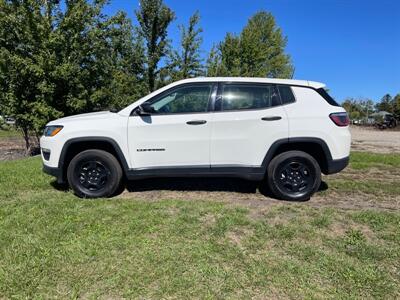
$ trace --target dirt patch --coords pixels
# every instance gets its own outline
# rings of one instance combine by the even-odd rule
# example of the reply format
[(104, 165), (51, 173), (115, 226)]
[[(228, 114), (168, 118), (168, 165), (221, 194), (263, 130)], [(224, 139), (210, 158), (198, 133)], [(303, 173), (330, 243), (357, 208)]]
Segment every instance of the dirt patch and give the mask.
[(238, 228), (234, 231), (230, 231), (226, 233), (226, 236), (229, 241), (233, 244), (240, 247), (242, 246), (242, 242), (248, 237), (253, 235), (253, 231), (251, 229), (245, 228)]
[(400, 131), (394, 130), (381, 130), (369, 127), (365, 127), (351, 126), (350, 129), (352, 136), (352, 150), (358, 151), (362, 151), (380, 153), (400, 153)]
[[(126, 190), (118, 197), (136, 199), (148, 201), (158, 201), (162, 199), (190, 201), (207, 201), (211, 200), (226, 203), (235, 206), (244, 206), (250, 210), (250, 217), (255, 218), (261, 217), (267, 213), (268, 209), (271, 205), (295, 205), (300, 203), (298, 202), (281, 201), (269, 197), (268, 193), (258, 189), (256, 183), (237, 179), (201, 178), (190, 178), (180, 179), (169, 178), (161, 179), (162, 178), (136, 181), (132, 182), (127, 190)], [(321, 191), (316, 193), (309, 201), (301, 202), (302, 205), (307, 205), (313, 207), (331, 207), (349, 210), (362, 209), (400, 210), (400, 195), (375, 195), (368, 193), (364, 193), (356, 190), (352, 192), (341, 192), (329, 189), (329, 183), (324, 182), (321, 186)], [(377, 174), (371, 171), (359, 176), (359, 181), (376, 179)], [(359, 174), (355, 171), (350, 169), (342, 174), (335, 175), (335, 179), (349, 179), (352, 173)], [(400, 182), (400, 175), (387, 174), (392, 182)]]
[(27, 156), (26, 155), (26, 154), (24, 142), (22, 138), (18, 137), (5, 137), (0, 139), (0, 161), (9, 160), (19, 159)]

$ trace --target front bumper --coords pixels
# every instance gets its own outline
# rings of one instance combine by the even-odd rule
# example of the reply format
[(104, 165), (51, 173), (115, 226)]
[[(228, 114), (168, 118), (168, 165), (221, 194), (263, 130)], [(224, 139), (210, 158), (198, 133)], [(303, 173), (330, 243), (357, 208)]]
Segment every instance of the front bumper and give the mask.
[(43, 165), (43, 172), (49, 175), (56, 177), (58, 185), (59, 184), (64, 184), (65, 182), (65, 180), (63, 174), (62, 169), (61, 169), (57, 167), (50, 167), (44, 164)]
[(326, 174), (334, 174), (339, 172), (346, 168), (349, 163), (349, 157), (345, 157), (345, 158), (333, 160), (328, 161), (327, 170)]

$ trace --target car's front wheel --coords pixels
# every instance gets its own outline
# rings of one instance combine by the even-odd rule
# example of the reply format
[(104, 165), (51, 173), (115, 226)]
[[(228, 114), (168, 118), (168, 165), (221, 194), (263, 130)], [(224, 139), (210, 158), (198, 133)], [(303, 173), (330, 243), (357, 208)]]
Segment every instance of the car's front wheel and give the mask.
[(111, 154), (105, 151), (93, 149), (84, 151), (76, 155), (71, 161), (68, 167), (67, 172), (68, 183), (76, 195), (80, 197), (90, 198), (107, 197), (113, 196), (120, 186), (122, 177), (122, 169), (117, 159)]
[(285, 200), (303, 201), (309, 199), (319, 188), (321, 181), (321, 171), (318, 162), (310, 155), (301, 151), (288, 151), (278, 155), (272, 159), (267, 169), (267, 173), (266, 177), (269, 189), (277, 198)]

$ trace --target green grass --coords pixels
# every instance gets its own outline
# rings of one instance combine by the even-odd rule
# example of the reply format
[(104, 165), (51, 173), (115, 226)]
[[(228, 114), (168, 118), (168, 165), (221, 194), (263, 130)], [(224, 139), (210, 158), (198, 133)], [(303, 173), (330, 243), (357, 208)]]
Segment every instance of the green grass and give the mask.
[(232, 206), (218, 202), (218, 198), (207, 201), (183, 201), (169, 200), (149, 201), (121, 198), (89, 200), (78, 199), (69, 192), (58, 191), (51, 184), (52, 178), (41, 173), (41, 162), (37, 157), (21, 160), (0, 163), (0, 298), (116, 298), (255, 298), (400, 298), (400, 213), (375, 210), (347, 211), (334, 208), (313, 208), (305, 204), (291, 204), (283, 202), (269, 207), (255, 219), (248, 208)]
[(373, 167), (380, 168), (389, 167), (393, 167), (400, 168), (400, 154), (380, 154), (364, 152), (352, 152), (350, 159), (350, 164), (353, 169), (365, 169)]
[(14, 129), (5, 130), (1, 129), (0, 130), (0, 139), (3, 138), (17, 137), (21, 137), (22, 140), (22, 136), (20, 132)]
[(396, 196), (400, 195), (400, 184), (397, 182), (388, 180), (386, 181), (376, 181), (368, 179), (366, 180), (360, 180), (338, 179), (329, 179), (329, 176), (327, 180), (329, 189), (341, 192), (342, 193), (346, 192), (349, 193), (358, 193), (360, 192), (377, 196), (382, 196), (383, 200), (385, 196)]

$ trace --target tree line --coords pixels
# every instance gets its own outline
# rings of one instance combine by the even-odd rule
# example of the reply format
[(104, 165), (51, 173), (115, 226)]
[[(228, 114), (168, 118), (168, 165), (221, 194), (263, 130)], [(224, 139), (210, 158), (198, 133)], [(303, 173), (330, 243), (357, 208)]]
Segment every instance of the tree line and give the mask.
[(370, 99), (360, 99), (348, 98), (341, 104), (346, 110), (349, 114), (351, 120), (365, 120), (373, 113), (377, 111), (385, 111), (394, 115), (397, 120), (400, 120), (400, 93), (393, 97), (389, 94), (384, 95), (379, 102), (375, 103)]
[(224, 39), (216, 43), (208, 55), (203, 55), (201, 19), (199, 12), (194, 12), (187, 25), (179, 25), (180, 40), (175, 50), (168, 33), (171, 23), (176, 19), (174, 11), (161, 0), (140, 0), (139, 8), (135, 10), (135, 24), (122, 10), (111, 16), (103, 13), (106, 0), (0, 0), (0, 114), (16, 117), (16, 126), (22, 130), (28, 150), (30, 146), (32, 133), (38, 136), (46, 123), (50, 120), (68, 115), (113, 108), (119, 109), (135, 101), (146, 94), (175, 80), (199, 76), (253, 76), (291, 78), (294, 69), (289, 56), (284, 52), (287, 40), (269, 12), (261, 11), (252, 16), (239, 34), (227, 33)]

